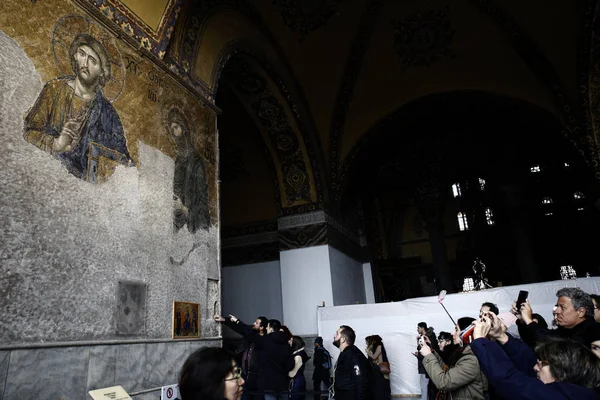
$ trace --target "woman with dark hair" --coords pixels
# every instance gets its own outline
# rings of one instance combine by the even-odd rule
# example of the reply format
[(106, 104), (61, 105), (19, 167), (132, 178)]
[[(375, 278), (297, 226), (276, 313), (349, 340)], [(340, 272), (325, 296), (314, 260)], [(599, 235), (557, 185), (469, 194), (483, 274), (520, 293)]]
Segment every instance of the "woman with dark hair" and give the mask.
[(453, 343), (453, 338), (452, 334), (448, 332), (442, 331), (438, 336), (438, 341), (439, 351), (438, 353), (444, 362), (447, 363), (450, 355), (459, 347), (458, 345)]
[(486, 393), (488, 390), (488, 383), (486, 378), (482, 373), (477, 359), (470, 348), (468, 339), (460, 338), (461, 331), (465, 329), (471, 325), (474, 319), (469, 317), (464, 317), (459, 319), (455, 330), (452, 335), (454, 344), (459, 345), (449, 356), (445, 364), (439, 354), (433, 352), (428, 344), (424, 341), (421, 342), (421, 347), (420, 351), (424, 358), (423, 365), (430, 379), (439, 391), (450, 393), (453, 400), (468, 399), (482, 400), (486, 398)]
[(476, 324), (472, 346), (483, 370), (497, 394), (502, 398), (514, 400), (547, 399), (574, 399), (583, 400), (600, 398), (600, 360), (586, 347), (571, 340), (555, 339), (539, 344), (534, 352), (518, 339), (510, 338), (506, 341), (491, 341), (499, 335), (494, 333), (494, 322), (482, 317)]
[(366, 337), (366, 351), (369, 361), (374, 365), (374, 394), (376, 399), (391, 399), (391, 391), (389, 377), (391, 371), (389, 362), (385, 348), (382, 339), (379, 335), (373, 335)]
[(238, 365), (233, 354), (226, 350), (221, 348), (204, 348), (196, 351), (189, 356), (185, 362), (180, 372), (178, 384), (181, 400), (238, 400), (242, 398), (244, 380), (241, 376), (241, 369)]
[(297, 336), (292, 336), (292, 348), (295, 366), (287, 375), (291, 378), (290, 383), (290, 399), (295, 400), (301, 400), (305, 398), (305, 394), (297, 394), (306, 392), (306, 383), (304, 373), (305, 365), (309, 358), (304, 348), (305, 347), (305, 343), (301, 337)]
[(292, 344), (292, 341), (293, 335), (287, 326), (283, 325), (282, 325), (280, 329), (284, 334), (286, 340), (290, 346), (291, 348)]
[[(439, 333), (437, 340), (439, 348), (438, 354), (446, 366), (447, 367), (450, 357), (456, 350), (461, 351), (461, 349), (459, 345), (453, 343), (453, 338), (452, 334), (448, 332), (443, 331)], [(429, 380), (428, 387), (428, 399), (435, 399), (438, 391), (432, 380)]]

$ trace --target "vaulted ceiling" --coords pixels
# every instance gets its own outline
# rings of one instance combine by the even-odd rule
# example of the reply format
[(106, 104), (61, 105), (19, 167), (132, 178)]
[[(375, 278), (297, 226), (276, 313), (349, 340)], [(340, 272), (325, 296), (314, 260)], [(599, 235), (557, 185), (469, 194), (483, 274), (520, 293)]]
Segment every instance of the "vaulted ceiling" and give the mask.
[[(253, 180), (273, 182), (268, 201), (245, 210), (263, 218), (324, 207), (340, 199), (341, 179), (364, 136), (387, 118), (418, 99), (438, 94), (470, 91), (519, 101), (546, 111), (562, 125), (563, 133), (586, 160), (597, 167), (596, 100), (596, 41), (592, 29), (596, 11), (596, 0), (561, 1), (521, 0), (424, 0), (409, 2), (390, 0), (155, 0), (142, 2), (138, 0), (107, 0), (97, 9), (140, 42), (143, 48), (163, 62), (188, 85), (222, 108), (221, 118), (236, 118), (232, 109), (244, 110), (248, 136), (262, 143), (242, 150), (260, 152), (245, 158), (262, 160), (271, 167), (255, 169)], [(238, 125), (234, 134), (225, 122), (221, 127), (221, 146), (236, 142), (235, 137), (244, 134), (245, 128)], [(262, 86), (261, 93), (240, 90), (240, 80), (251, 76)], [(234, 179), (225, 184), (227, 193), (248, 190)], [(265, 113), (276, 109), (279, 117), (265, 119)], [(224, 92), (236, 100), (224, 100)], [(259, 207), (268, 207), (270, 211), (259, 211)], [(222, 154), (232, 153), (222, 147)]]

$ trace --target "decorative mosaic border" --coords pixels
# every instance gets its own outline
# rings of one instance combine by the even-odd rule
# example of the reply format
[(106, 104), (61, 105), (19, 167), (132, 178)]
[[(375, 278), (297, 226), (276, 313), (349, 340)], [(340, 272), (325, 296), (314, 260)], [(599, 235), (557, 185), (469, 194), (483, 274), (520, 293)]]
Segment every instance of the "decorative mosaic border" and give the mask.
[(258, 223), (242, 226), (223, 229), (221, 233), (222, 240), (235, 237), (252, 235), (265, 232), (277, 232), (278, 226), (276, 220), (270, 220), (268, 221), (258, 222)]
[(221, 263), (222, 267), (228, 267), (248, 264), (265, 262), (279, 260), (279, 255), (280, 251), (278, 242), (268, 243), (223, 249), (222, 254)]
[[(316, 196), (317, 196), (316, 202), (290, 207), (281, 207), (281, 215), (287, 215), (324, 208), (324, 193), (325, 189), (323, 185), (321, 172), (323, 163), (322, 154), (317, 140), (314, 146), (315, 141), (309, 140), (307, 127), (304, 123), (305, 118), (301, 117), (296, 103), (294, 102), (293, 97), (280, 75), (275, 69), (273, 63), (269, 62), (264, 54), (247, 43), (238, 39), (227, 44), (222, 50), (216, 62), (211, 79), (210, 85), (216, 93), (222, 72), (226, 64), (233, 56), (238, 55), (247, 56), (255, 61), (258, 65), (275, 84), (279, 92), (286, 101), (288, 108), (293, 114), (295, 123), (302, 139), (310, 166)], [(314, 127), (310, 114), (308, 114), (309, 124), (313, 129), (310, 131), (314, 132)], [(301, 99), (305, 97), (300, 93)]]
[(117, 25), (126, 33), (137, 41), (141, 47), (155, 55), (162, 60), (164, 57), (172, 35), (174, 30), (175, 23), (180, 13), (181, 7), (183, 0), (169, 0), (156, 31), (142, 20), (128, 8), (122, 4), (117, 0), (89, 0), (91, 4), (95, 7), (109, 20)]
[(327, 236), (327, 223), (321, 223), (321, 224), (301, 226), (279, 231), (279, 247), (281, 251), (324, 245), (328, 243)]
[(270, 232), (264, 232), (256, 233), (245, 236), (234, 237), (226, 239), (222, 241), (222, 249), (240, 247), (244, 246), (261, 244), (268, 243), (277, 243), (279, 235), (277, 231), (272, 231)]

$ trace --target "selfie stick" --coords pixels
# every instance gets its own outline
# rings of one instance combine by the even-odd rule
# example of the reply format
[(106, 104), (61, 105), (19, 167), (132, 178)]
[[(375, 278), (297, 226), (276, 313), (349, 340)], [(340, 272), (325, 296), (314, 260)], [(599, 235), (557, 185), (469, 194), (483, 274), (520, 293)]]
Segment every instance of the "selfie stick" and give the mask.
[(455, 327), (457, 325), (456, 323), (443, 304), (443, 300), (444, 300), (446, 294), (446, 290), (442, 290), (439, 294), (438, 299), (438, 301), (443, 308), (446, 312), (449, 317), (452, 321)]

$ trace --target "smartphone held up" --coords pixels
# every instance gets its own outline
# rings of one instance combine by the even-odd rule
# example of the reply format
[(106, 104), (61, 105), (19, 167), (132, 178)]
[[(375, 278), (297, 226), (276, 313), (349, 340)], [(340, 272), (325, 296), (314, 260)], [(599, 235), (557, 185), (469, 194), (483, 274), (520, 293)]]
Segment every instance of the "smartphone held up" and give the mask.
[(471, 324), (460, 332), (459, 336), (461, 340), (462, 340), (464, 344), (468, 344), (471, 342), (475, 326), (474, 324)]
[(516, 307), (519, 311), (521, 307), (523, 303), (524, 303), (527, 301), (529, 292), (527, 291), (521, 290), (519, 293), (516, 303)]

